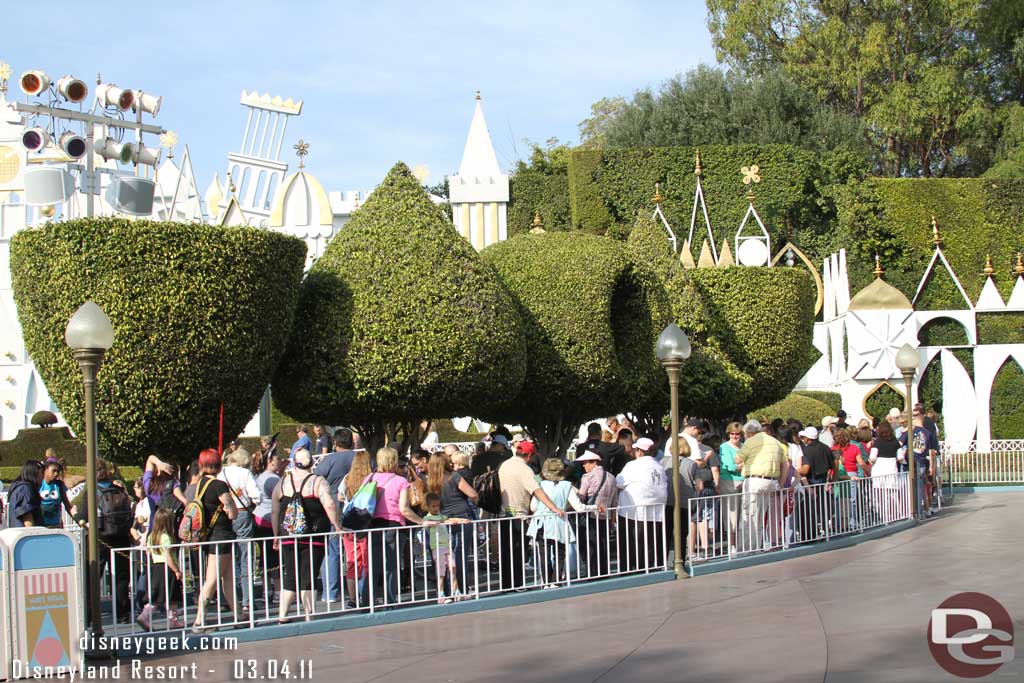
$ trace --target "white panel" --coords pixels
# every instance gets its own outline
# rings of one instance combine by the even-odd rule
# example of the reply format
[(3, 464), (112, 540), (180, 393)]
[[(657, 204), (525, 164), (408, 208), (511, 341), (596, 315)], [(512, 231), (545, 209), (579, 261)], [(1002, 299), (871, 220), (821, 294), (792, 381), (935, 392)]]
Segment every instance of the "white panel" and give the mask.
[(943, 400), (943, 414), (946, 443), (952, 443), (954, 449), (965, 449), (974, 438), (977, 426), (977, 398), (971, 378), (964, 367), (951, 351), (943, 349), (940, 358), (943, 382), (942, 390)]
[(823, 320), (828, 321), (836, 316), (836, 301), (835, 290), (832, 277), (831, 264), (830, 259), (825, 259), (823, 263), (822, 272), (823, 277), (824, 297)]
[(1000, 311), (1005, 310), (1006, 306), (992, 278), (987, 277), (977, 303), (976, 310), (983, 311)]
[(1017, 277), (1009, 300), (1006, 308), (1015, 309), (1024, 309), (1024, 277)]

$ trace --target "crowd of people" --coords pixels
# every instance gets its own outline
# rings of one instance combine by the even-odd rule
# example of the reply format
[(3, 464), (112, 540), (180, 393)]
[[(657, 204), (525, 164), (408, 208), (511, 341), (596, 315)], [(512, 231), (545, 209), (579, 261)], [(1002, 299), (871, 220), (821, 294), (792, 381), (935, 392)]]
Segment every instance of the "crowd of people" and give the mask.
[[(919, 514), (929, 517), (939, 485), (938, 430), (919, 405), (909, 417), (894, 409), (885, 420), (848, 424), (844, 413), (822, 419), (821, 429), (792, 420), (731, 422), (717, 435), (704, 420), (689, 419), (679, 436), (679, 472), (675, 472), (667, 430), (641, 435), (625, 417), (593, 422), (566, 458), (543, 458), (531, 437), (500, 427), (468, 452), (432, 441), (403, 454), (390, 445), (368, 453), (352, 430), (301, 426), (295, 443), (287, 451), (268, 437), (252, 455), (237, 440), (223, 453), (207, 448), (184, 470), (154, 455), (146, 459), (143, 476), (129, 487), (107, 461), (97, 465), (98, 536), (102, 544), (101, 569), (110, 575), (116, 619), (151, 630), (162, 616), (166, 628), (203, 630), (215, 624), (246, 622), (252, 610), (262, 609), (261, 621), (274, 617), (280, 621), (317, 614), (318, 600), (352, 610), (434, 600), (444, 603), (492, 592), (556, 586), (564, 582), (667, 567), (677, 477), (686, 552), (691, 561), (725, 548), (728, 554), (761, 550), (785, 535), (792, 543), (818, 540), (843, 525), (852, 529), (877, 500), (849, 482), (878, 481), (907, 469), (907, 441), (918, 469)], [(26, 463), (7, 493), (7, 526), (60, 526), (72, 520), (85, 525), (83, 485), (66, 486), (61, 463), (54, 457)]]

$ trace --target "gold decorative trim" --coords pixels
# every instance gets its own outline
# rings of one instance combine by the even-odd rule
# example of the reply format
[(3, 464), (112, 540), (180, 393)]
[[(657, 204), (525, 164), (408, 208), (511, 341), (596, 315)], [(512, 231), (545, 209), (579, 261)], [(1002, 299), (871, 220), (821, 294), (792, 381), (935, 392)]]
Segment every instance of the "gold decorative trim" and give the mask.
[(822, 276), (807, 255), (794, 244), (788, 243), (777, 253), (771, 262), (771, 266), (775, 267), (782, 258), (788, 249), (792, 249), (798, 258), (813, 275), (817, 292), (815, 304), (815, 317), (823, 310), (824, 292)]
[[(900, 408), (901, 412), (905, 411), (906, 396), (905, 391), (902, 391), (886, 380), (883, 380), (866, 393), (862, 401), (862, 413), (869, 418), (876, 417), (868, 412), (867, 405), (869, 398), (879, 391), (883, 386), (887, 386), (905, 399), (903, 404)], [(886, 415), (877, 416), (880, 420), (884, 420)]]

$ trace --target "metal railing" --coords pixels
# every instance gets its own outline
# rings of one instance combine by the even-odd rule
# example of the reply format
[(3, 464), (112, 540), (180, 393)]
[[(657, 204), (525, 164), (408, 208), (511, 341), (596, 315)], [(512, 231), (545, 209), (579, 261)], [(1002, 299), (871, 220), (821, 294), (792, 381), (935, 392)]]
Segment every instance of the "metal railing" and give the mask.
[(774, 481), (764, 490), (691, 498), (687, 514), (689, 563), (693, 564), (735, 558), (746, 554), (778, 551), (797, 546), (861, 533), (907, 519), (911, 517), (906, 472), (889, 475), (810, 485), (778, 490)]
[[(168, 546), (182, 579), (148, 547), (110, 549), (110, 582), (114, 587), (110, 614), (104, 614), (105, 629), (111, 635), (128, 635), (142, 630), (167, 631), (191, 627), (197, 622), (206, 630), (245, 627), (353, 613), (369, 613), (409, 606), (481, 599), (504, 592), (551, 588), (629, 574), (659, 572), (670, 567), (663, 518), (664, 506), (615, 508), (600, 512), (566, 512), (563, 517), (542, 511), (534, 515), (417, 526), (397, 526), (296, 536), (266, 537)], [(316, 595), (322, 588), (321, 564), (325, 557), (337, 557), (338, 595)], [(326, 552), (329, 544), (338, 544), (338, 554)]]
[(940, 443), (945, 482), (951, 486), (981, 484), (1024, 484), (1024, 439), (1013, 439), (1009, 440), (997, 440), (961, 442), (944, 441)]

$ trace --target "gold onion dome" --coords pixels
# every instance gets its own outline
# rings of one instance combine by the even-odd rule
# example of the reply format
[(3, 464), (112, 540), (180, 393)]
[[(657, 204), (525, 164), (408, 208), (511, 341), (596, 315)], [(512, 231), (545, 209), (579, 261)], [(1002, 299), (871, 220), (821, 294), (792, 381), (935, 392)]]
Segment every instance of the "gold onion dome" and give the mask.
[(851, 298), (848, 310), (913, 310), (912, 304), (906, 296), (892, 285), (886, 282), (882, 276), (884, 272), (881, 266), (879, 257), (876, 255), (875, 279)]

